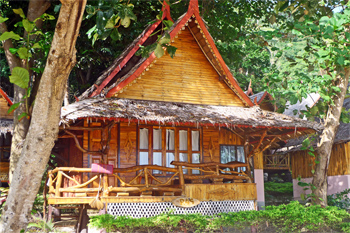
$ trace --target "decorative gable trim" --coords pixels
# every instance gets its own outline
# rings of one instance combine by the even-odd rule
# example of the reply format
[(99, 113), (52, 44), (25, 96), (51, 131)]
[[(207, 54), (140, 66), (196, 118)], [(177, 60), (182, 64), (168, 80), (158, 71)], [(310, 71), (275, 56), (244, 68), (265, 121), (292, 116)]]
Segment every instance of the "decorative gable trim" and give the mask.
[(6, 93), (0, 88), (0, 94), (3, 96), (10, 106), (14, 104), (13, 103)]

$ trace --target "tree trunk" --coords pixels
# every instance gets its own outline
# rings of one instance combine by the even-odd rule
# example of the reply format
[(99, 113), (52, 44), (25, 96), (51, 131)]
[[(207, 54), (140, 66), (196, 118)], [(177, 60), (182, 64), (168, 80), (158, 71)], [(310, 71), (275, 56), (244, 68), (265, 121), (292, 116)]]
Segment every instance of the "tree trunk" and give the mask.
[(86, 0), (61, 0), (62, 4), (53, 39), (49, 55), (44, 72), (42, 76), (33, 111), (31, 122), (22, 151), (21, 156), (16, 167), (13, 177), (8, 198), (4, 208), (4, 212), (1, 217), (0, 229), (0, 233), (11, 232), (19, 233), (21, 229), (25, 229), (30, 217), (32, 206), (40, 185), (43, 174), (56, 138), (58, 133), (61, 108), (64, 94), (64, 89), (69, 75), (76, 61), (76, 54), (75, 44), (79, 31), (86, 3)]
[[(11, 147), (11, 151), (9, 173), (9, 180), (11, 184), (11, 182), (14, 171), (18, 161), (21, 154), (22, 148), (28, 129), (30, 123), (29, 119), (24, 118), (20, 121), (17, 120), (20, 114), (26, 111), (25, 106), (23, 103), (20, 107), (15, 110), (14, 115), (14, 125), (12, 141)], [(51, 3), (46, 0), (30, 0), (27, 15), (28, 20), (33, 21), (44, 13), (50, 7)], [(8, 48), (13, 48), (13, 45), (11, 39), (7, 39), (4, 44), (4, 48), (7, 61), (11, 71), (15, 67), (20, 66), (24, 67), (25, 65), (20, 61), (18, 57), (10, 52)], [(20, 102), (26, 94), (26, 90), (15, 85), (14, 86), (14, 103)], [(0, 26), (0, 33), (7, 31), (6, 24), (2, 23)], [(42, 20), (37, 20), (35, 23), (38, 28), (42, 28)], [(24, 37), (27, 36), (25, 32)]]
[(312, 199), (313, 203), (318, 204), (322, 206), (327, 206), (327, 191), (328, 187), (327, 180), (327, 174), (329, 162), (334, 141), (339, 125), (339, 121), (343, 104), (347, 89), (349, 78), (350, 70), (345, 70), (344, 77), (338, 76), (336, 82), (336, 86), (340, 88), (341, 91), (334, 96), (333, 97), (334, 105), (329, 106), (324, 124), (324, 129), (320, 137), (320, 141), (317, 147), (317, 155), (316, 159), (320, 163), (316, 164), (315, 171), (312, 182)]

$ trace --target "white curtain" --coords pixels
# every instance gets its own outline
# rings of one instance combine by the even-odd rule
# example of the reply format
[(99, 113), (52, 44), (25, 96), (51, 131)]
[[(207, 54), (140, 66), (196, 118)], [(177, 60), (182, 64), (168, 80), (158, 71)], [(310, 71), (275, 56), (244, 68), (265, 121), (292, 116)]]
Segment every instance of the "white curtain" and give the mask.
[(140, 152), (139, 165), (148, 165), (148, 152)]
[(187, 145), (188, 146), (187, 134), (187, 130), (179, 130), (179, 150), (186, 150), (188, 149)]
[(174, 161), (175, 158), (174, 153), (166, 153), (166, 166), (169, 167), (174, 167), (174, 165), (169, 164), (173, 161)]
[(192, 151), (199, 151), (200, 149), (200, 144), (199, 135), (200, 137), (199, 131), (192, 131)]
[[(183, 162), (188, 162), (188, 154), (186, 153), (180, 153), (179, 156), (180, 161)], [(183, 169), (183, 173), (186, 174), (188, 173), (187, 169)]]
[(245, 148), (241, 146), (237, 146), (237, 161), (241, 162), (245, 162), (244, 149)]
[(140, 149), (148, 149), (148, 129), (146, 128), (141, 128), (140, 131), (140, 139), (139, 146), (140, 144)]
[[(162, 153), (160, 152), (154, 152), (153, 155), (153, 165), (157, 165), (162, 166)], [(153, 173), (155, 174), (159, 174), (162, 173), (158, 170), (153, 170)]]
[(168, 129), (166, 131), (166, 149), (169, 150), (174, 150), (175, 148), (175, 134), (174, 130)]
[(153, 149), (156, 150), (161, 150), (162, 148), (162, 130), (160, 129), (153, 129)]
[[(192, 163), (200, 163), (200, 154), (198, 153), (193, 153), (192, 156)], [(192, 174), (200, 174), (200, 171), (198, 170), (192, 170)]]

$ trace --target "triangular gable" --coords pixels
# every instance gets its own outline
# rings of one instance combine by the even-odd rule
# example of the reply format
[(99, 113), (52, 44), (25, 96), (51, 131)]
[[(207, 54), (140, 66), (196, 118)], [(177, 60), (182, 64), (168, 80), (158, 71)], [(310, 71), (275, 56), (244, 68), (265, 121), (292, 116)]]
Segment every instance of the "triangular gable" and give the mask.
[[(199, 14), (198, 0), (191, 0), (189, 6), (187, 13), (181, 17), (173, 26), (170, 32), (171, 39), (173, 40), (184, 27), (187, 26), (192, 29), (192, 33), (197, 42), (201, 47), (204, 54), (207, 56), (208, 60), (218, 72), (220, 79), (222, 79), (241, 100), (246, 106), (253, 106), (252, 102), (239, 86), (237, 82), (229, 70), (222, 58), (215, 44)], [(140, 44), (146, 40), (159, 25), (161, 21), (158, 21), (150, 27), (144, 35), (128, 54), (123, 58), (127, 61), (121, 63), (113, 70), (109, 71), (110, 75), (99, 85), (91, 88), (97, 89), (89, 96), (92, 97), (98, 95), (103, 89), (107, 97), (111, 97), (133, 82), (137, 78), (152, 64), (156, 57), (154, 53), (151, 53), (147, 59), (141, 59), (129, 72), (111, 86), (111, 82), (113, 78), (123, 67), (129, 60), (125, 58), (132, 57), (138, 49)], [(167, 13), (169, 9), (165, 2), (165, 9)]]
[(153, 63), (136, 79), (118, 92), (113, 95), (113, 97), (132, 99), (160, 101), (209, 105), (238, 106), (245, 107), (241, 100), (223, 80), (219, 80), (219, 75), (207, 58), (191, 33), (190, 29), (187, 25), (179, 34), (177, 39), (171, 44), (177, 48), (175, 59), (168, 56), (163, 56), (159, 59), (155, 59)]
[[(13, 103), (6, 93), (0, 88), (0, 119), (12, 119), (13, 117), (13, 113), (9, 114), (8, 115), (8, 111), (10, 107)], [(1, 129), (0, 129), (0, 131), (4, 131)], [(0, 132), (1, 135), (2, 132)]]

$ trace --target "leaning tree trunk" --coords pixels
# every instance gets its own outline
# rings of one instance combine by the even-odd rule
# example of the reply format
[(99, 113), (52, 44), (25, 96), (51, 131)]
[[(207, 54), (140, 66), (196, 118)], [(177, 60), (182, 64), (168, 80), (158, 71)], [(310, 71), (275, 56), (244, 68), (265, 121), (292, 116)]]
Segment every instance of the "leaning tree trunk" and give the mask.
[(312, 183), (313, 186), (312, 191), (313, 196), (312, 198), (313, 203), (322, 205), (323, 206), (327, 206), (327, 188), (328, 190), (327, 177), (328, 167), (332, 149), (333, 144), (339, 125), (339, 121), (343, 104), (347, 90), (348, 83), (349, 79), (350, 70), (346, 70), (343, 77), (338, 76), (335, 84), (342, 90), (332, 97), (334, 105), (329, 106), (324, 124), (324, 129), (320, 137), (320, 141), (317, 147), (317, 155), (316, 160), (320, 161), (316, 165)]
[(42, 76), (33, 111), (31, 122), (22, 151), (21, 156), (16, 167), (7, 201), (5, 205), (0, 224), (0, 233), (11, 232), (19, 233), (21, 229), (25, 229), (30, 217), (30, 213), (38, 190), (40, 186), (40, 182), (43, 174), (56, 138), (58, 134), (58, 129), (60, 117), (60, 111), (63, 99), (64, 89), (69, 75), (76, 61), (76, 54), (75, 44), (79, 31), (86, 3), (86, 0), (61, 0), (62, 4), (53, 39), (49, 55), (44, 72)]
[[(19, 122), (18, 118), (21, 114), (26, 111), (25, 105), (22, 104), (15, 110), (14, 115), (14, 126), (12, 140), (9, 173), (9, 181), (11, 182), (14, 171), (18, 161), (21, 154), (22, 148), (28, 129), (30, 122), (28, 118), (24, 118)], [(41, 16), (50, 7), (51, 3), (47, 0), (31, 0), (29, 3), (27, 15), (28, 20), (33, 21)], [(4, 49), (6, 57), (11, 72), (13, 68), (19, 66), (26, 68), (25, 65), (16, 55), (11, 53), (9, 49), (14, 47), (10, 38), (4, 42)], [(15, 85), (14, 88), (14, 103), (20, 102), (26, 94), (26, 90)], [(5, 22), (0, 24), (0, 32), (3, 33), (8, 30), (7, 29)], [(38, 29), (42, 27), (42, 20), (37, 20), (35, 23)], [(26, 37), (26, 31), (23, 37)], [(35, 37), (35, 34), (30, 37)], [(32, 96), (34, 93), (32, 90)]]

